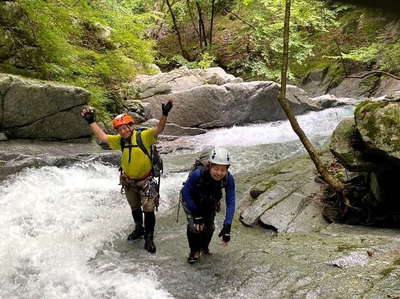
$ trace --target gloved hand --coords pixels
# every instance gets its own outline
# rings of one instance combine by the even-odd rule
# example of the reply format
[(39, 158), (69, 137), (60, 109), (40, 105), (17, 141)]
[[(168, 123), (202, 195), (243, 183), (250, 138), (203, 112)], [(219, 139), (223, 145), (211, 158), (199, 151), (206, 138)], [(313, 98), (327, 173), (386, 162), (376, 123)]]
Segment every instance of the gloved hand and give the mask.
[(219, 234), (218, 237), (222, 237), (223, 242), (228, 243), (230, 241), (230, 237), (231, 225), (229, 224), (224, 224), (222, 229)]
[(89, 125), (94, 122), (96, 121), (96, 110), (92, 107), (88, 106), (84, 106), (81, 110), (80, 115), (87, 121)]
[(195, 230), (199, 231), (203, 231), (204, 229), (204, 218), (200, 216), (194, 216), (193, 220), (194, 222), (194, 226)]
[(166, 104), (162, 103), (162, 113), (164, 116), (168, 116), (169, 111), (172, 109), (173, 105), (171, 100), (169, 100)]
[(197, 216), (193, 217), (194, 224), (197, 225), (195, 224), (199, 225), (203, 225), (204, 223), (204, 218), (201, 216)]

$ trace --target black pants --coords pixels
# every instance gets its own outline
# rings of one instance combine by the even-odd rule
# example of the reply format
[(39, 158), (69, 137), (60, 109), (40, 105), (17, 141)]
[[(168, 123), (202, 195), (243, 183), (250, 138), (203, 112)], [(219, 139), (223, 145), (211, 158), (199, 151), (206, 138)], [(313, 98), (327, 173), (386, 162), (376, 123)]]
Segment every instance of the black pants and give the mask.
[(187, 235), (189, 247), (191, 252), (196, 252), (202, 249), (208, 249), (209, 244), (211, 241), (215, 228), (214, 221), (216, 212), (215, 210), (211, 211), (208, 215), (204, 216), (204, 229), (201, 231), (197, 231), (194, 226), (193, 216), (189, 210), (184, 202), (181, 203), (186, 214), (188, 223), (187, 226)]

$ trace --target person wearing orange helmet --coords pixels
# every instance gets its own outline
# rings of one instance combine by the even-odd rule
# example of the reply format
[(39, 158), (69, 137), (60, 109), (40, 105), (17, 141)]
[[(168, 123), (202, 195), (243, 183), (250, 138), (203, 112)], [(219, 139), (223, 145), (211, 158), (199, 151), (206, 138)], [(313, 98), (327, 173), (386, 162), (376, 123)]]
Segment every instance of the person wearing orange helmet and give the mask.
[(106, 134), (96, 123), (96, 112), (94, 108), (86, 106), (82, 109), (80, 114), (88, 123), (92, 131), (99, 140), (108, 144), (111, 149), (118, 150), (122, 150), (121, 163), (121, 172), (120, 181), (131, 209), (135, 227), (132, 233), (127, 236), (128, 241), (132, 241), (140, 238), (144, 236), (145, 241), (144, 248), (151, 253), (156, 253), (156, 247), (154, 243), (154, 229), (156, 220), (154, 212), (158, 204), (158, 190), (155, 190), (152, 182), (154, 182), (152, 171), (153, 167), (151, 159), (148, 153), (151, 153), (151, 147), (157, 140), (158, 135), (163, 132), (167, 121), (168, 114), (172, 108), (172, 101), (168, 101), (166, 104), (162, 103), (162, 115), (156, 127), (139, 131), (134, 127), (135, 121), (129, 114), (124, 113), (115, 117), (112, 122), (113, 128), (119, 133), (115, 135)]

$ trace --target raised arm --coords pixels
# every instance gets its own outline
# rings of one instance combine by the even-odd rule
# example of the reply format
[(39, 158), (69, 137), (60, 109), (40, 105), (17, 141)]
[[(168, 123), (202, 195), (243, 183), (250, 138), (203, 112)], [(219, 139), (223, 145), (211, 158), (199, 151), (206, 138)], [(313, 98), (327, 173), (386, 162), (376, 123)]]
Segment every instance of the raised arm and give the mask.
[(172, 109), (173, 105), (172, 101), (170, 99), (165, 105), (163, 102), (162, 107), (162, 116), (161, 116), (158, 124), (155, 131), (155, 135), (157, 136), (162, 133), (164, 129), (166, 124), (169, 111)]
[(89, 106), (84, 106), (86, 107), (83, 107), (80, 113), (83, 118), (87, 121), (92, 131), (98, 139), (105, 143), (108, 143), (108, 137), (106, 133), (99, 127), (95, 121), (96, 121), (96, 112), (94, 108)]

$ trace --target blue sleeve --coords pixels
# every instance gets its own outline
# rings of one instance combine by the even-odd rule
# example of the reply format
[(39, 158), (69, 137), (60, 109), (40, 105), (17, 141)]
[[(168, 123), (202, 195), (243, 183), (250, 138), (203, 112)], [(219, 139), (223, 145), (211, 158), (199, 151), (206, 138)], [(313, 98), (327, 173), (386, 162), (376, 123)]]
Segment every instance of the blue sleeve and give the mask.
[(233, 176), (228, 172), (227, 184), (225, 188), (226, 196), (226, 213), (225, 217), (224, 224), (232, 224), (232, 222), (235, 210), (235, 184)]
[(195, 189), (196, 187), (201, 174), (201, 170), (199, 168), (195, 170), (194, 170), (185, 183), (185, 184), (182, 191), (182, 196), (188, 208), (192, 214), (196, 214), (200, 212), (198, 207), (197, 206), (194, 201), (193, 195), (196, 190)]

